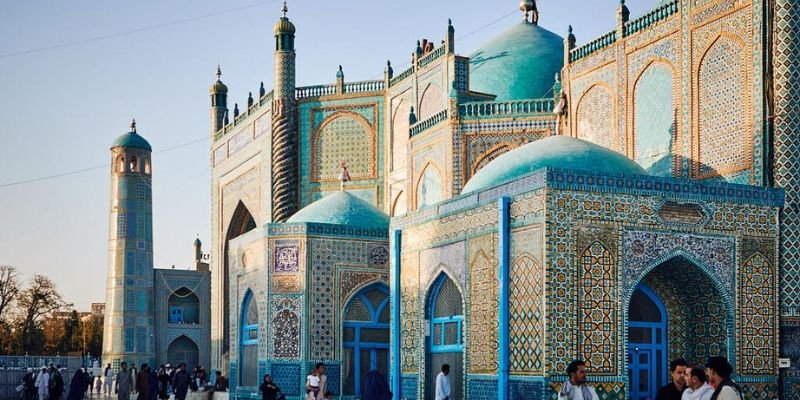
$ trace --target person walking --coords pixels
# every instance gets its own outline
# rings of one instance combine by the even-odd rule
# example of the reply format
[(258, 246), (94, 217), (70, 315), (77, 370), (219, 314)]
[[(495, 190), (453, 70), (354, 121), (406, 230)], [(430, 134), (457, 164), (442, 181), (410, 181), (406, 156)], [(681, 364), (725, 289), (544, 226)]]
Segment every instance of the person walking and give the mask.
[(47, 370), (47, 368), (43, 366), (37, 377), (36, 382), (37, 391), (38, 391), (39, 400), (47, 400), (49, 396), (49, 389), (50, 375)]
[(49, 396), (50, 400), (59, 400), (63, 397), (63, 393), (65, 388), (63, 377), (60, 371), (60, 365), (54, 366), (56, 367), (51, 366), (50, 371), (50, 381)]
[(148, 387), (148, 391), (149, 395), (147, 400), (157, 400), (159, 393), (159, 380), (158, 376), (156, 372), (153, 367), (148, 367), (147, 376)]
[(391, 400), (392, 396), (386, 379), (376, 370), (372, 370), (365, 376), (361, 391), (361, 400)]
[(94, 387), (95, 385), (95, 390), (98, 396), (99, 397), (102, 391), (103, 382), (102, 377), (98, 375), (95, 380)]
[(175, 374), (172, 384), (175, 392), (175, 400), (185, 400), (189, 387), (191, 379), (189, 375), (186, 371), (185, 363), (181, 363), (178, 368), (178, 370)]
[(681, 400), (682, 394), (686, 387), (685, 377), (686, 371), (688, 365), (684, 359), (680, 358), (673, 360), (670, 364), (670, 369), (669, 369), (672, 380), (672, 382), (668, 383), (659, 389), (654, 400)]
[(573, 360), (568, 366), (566, 371), (569, 377), (564, 383), (558, 395), (558, 400), (600, 400), (594, 388), (586, 380), (585, 362), (581, 360)]
[(104, 393), (107, 397), (111, 394), (112, 388), (112, 384), (114, 373), (109, 362), (103, 372), (104, 389)]
[(135, 390), (138, 394), (137, 400), (149, 400), (149, 385), (148, 370), (148, 366), (146, 363), (141, 365), (140, 369), (136, 376), (134, 386)]
[(280, 388), (273, 383), (269, 374), (263, 376), (263, 380), (259, 387), (262, 394), (262, 400), (277, 400), (278, 396), (280, 392)]
[(705, 366), (710, 385), (715, 389), (710, 400), (743, 400), (741, 389), (731, 378), (733, 372), (733, 368), (726, 358), (721, 356), (714, 356), (709, 358)]
[(160, 400), (165, 400), (169, 399), (168, 389), (169, 383), (169, 376), (166, 372), (166, 368), (162, 365), (158, 372), (159, 392), (158, 396)]
[(451, 388), (449, 378), (450, 367), (449, 364), (443, 364), (441, 368), (441, 372), (437, 375), (436, 379), (435, 390), (435, 400), (450, 400), (451, 392)]
[(35, 400), (36, 392), (36, 376), (32, 368), (27, 368), (27, 371), (22, 380), (23, 390), (23, 396), (24, 400)]
[(82, 370), (78, 370), (72, 377), (67, 398), (67, 400), (81, 400), (85, 392), (86, 382), (86, 376)]
[(118, 400), (130, 400), (130, 395), (133, 390), (133, 379), (131, 371), (128, 370), (126, 361), (120, 364), (120, 371), (117, 373), (115, 381), (115, 388), (114, 392), (118, 395)]
[(707, 378), (703, 367), (699, 366), (695, 366), (686, 369), (685, 378), (686, 386), (681, 399), (684, 400), (710, 400), (711, 396), (713, 395), (714, 389), (706, 382)]

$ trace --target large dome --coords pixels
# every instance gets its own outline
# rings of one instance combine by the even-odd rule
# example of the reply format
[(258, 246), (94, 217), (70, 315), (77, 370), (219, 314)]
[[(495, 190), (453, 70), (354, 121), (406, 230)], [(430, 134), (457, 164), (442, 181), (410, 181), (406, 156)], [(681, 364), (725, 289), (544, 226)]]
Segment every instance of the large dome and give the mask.
[(350, 193), (345, 191), (339, 191), (327, 195), (300, 210), (285, 222), (290, 223), (320, 223), (355, 226), (364, 228), (389, 229), (389, 217), (384, 213), (372, 205)]
[(554, 97), (550, 92), (555, 82), (555, 74), (560, 72), (563, 66), (564, 52), (563, 38), (535, 24), (522, 22), (488, 41), (470, 56), (470, 90), (497, 95), (497, 101)]
[(493, 187), (516, 180), (530, 173), (546, 167), (562, 169), (594, 171), (618, 174), (647, 175), (646, 171), (634, 161), (619, 153), (587, 141), (568, 136), (551, 136), (528, 144), (499, 156), (477, 172), (468, 182), (462, 190), (462, 194), (474, 192)]

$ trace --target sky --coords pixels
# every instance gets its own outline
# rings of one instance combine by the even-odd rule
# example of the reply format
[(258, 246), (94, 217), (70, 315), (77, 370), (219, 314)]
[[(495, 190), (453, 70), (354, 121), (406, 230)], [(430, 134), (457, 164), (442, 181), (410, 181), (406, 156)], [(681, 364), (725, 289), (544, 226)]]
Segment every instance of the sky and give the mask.
[[(26, 282), (36, 273), (52, 277), (67, 300), (83, 311), (93, 302), (104, 302), (108, 247), (109, 178), (110, 142), (127, 131), (131, 118), (136, 118), (138, 131), (153, 147), (153, 185), (154, 265), (159, 268), (188, 268), (193, 260), (193, 241), (198, 236), (207, 252), (210, 247), (211, 199), (209, 157), (208, 86), (213, 82), (216, 65), (222, 65), (223, 80), (229, 88), (229, 104), (246, 102), (249, 90), (257, 93), (261, 80), (270, 91), (273, 73), (273, 26), (280, 15), (281, 0), (228, 0), (146, 0), (131, 2), (99, 0), (17, 0), (6, 3), (0, 16), (0, 208), (0, 265), (15, 265)], [(290, 0), (288, 17), (296, 24), (297, 86), (333, 83), (338, 65), (342, 64), (346, 81), (382, 78), (386, 60), (391, 60), (395, 71), (406, 69), (417, 39), (428, 38), (437, 43), (445, 36), (448, 17), (456, 29), (456, 53), (467, 56), (484, 42), (522, 20), (517, 0), (346, 0), (342, 1)], [(579, 46), (614, 28), (619, 0), (539, 0), (540, 25), (564, 37), (571, 23)], [(657, 0), (627, 0), (633, 18), (651, 9)], [(50, 179), (36, 179), (62, 174), (68, 175)]]

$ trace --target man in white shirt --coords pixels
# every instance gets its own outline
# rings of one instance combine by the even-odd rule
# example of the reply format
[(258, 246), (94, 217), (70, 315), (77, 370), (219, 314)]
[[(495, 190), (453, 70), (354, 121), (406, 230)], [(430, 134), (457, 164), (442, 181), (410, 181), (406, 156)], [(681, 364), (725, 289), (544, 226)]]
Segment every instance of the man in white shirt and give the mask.
[(450, 368), (449, 364), (444, 364), (441, 368), (441, 372), (437, 375), (436, 379), (435, 394), (435, 400), (450, 400), (451, 392), (450, 384), (448, 376)]
[(594, 388), (586, 382), (585, 362), (581, 360), (575, 360), (569, 364), (566, 371), (569, 377), (564, 383), (558, 395), (558, 400), (600, 400)]
[(706, 381), (707, 378), (703, 367), (699, 366), (694, 366), (685, 370), (685, 380), (686, 388), (683, 393), (681, 400), (709, 400), (713, 394), (714, 390)]

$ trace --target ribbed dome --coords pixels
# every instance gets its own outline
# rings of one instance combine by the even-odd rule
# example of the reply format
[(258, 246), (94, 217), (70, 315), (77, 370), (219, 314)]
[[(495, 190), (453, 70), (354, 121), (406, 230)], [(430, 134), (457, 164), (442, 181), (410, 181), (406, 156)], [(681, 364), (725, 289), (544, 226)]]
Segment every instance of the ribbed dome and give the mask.
[(551, 90), (555, 82), (554, 77), (563, 67), (563, 38), (535, 24), (522, 22), (488, 41), (470, 56), (470, 90), (497, 95), (497, 101), (553, 97)]
[(147, 140), (146, 140), (135, 132), (131, 131), (120, 136), (115, 139), (111, 144), (111, 148), (117, 147), (136, 148), (143, 149), (148, 151), (152, 151), (151, 147)]
[(289, 19), (285, 17), (281, 17), (275, 25), (273, 30), (275, 35), (282, 34), (290, 34), (295, 35), (296, 29), (294, 25)]
[(481, 169), (471, 178), (462, 190), (462, 194), (483, 190), (516, 180), (528, 174), (546, 167), (553, 168), (574, 170), (595, 171), (605, 173), (639, 175), (647, 175), (646, 171), (634, 161), (617, 152), (587, 141), (568, 136), (550, 136), (525, 145), (501, 155)]
[(297, 223), (301, 222), (346, 225), (365, 228), (388, 229), (389, 225), (389, 217), (374, 206), (346, 191), (340, 191), (327, 195), (302, 209), (288, 219), (286, 223)]

